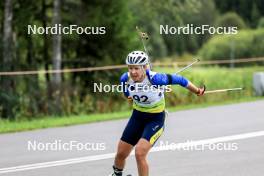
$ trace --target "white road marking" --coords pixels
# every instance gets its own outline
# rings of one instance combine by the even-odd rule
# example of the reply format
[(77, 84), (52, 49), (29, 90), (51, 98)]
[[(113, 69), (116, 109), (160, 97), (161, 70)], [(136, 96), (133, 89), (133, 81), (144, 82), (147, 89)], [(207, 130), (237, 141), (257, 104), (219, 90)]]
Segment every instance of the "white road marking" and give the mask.
[[(116, 153), (107, 153), (109, 154), (104, 154), (91, 156), (75, 158), (71, 159), (54, 161), (48, 162), (37, 163), (33, 164), (23, 165), (13, 167), (1, 168), (0, 170), (0, 174), (7, 173), (17, 172), (22, 171), (38, 169), (58, 166), (67, 165), (80, 163), (93, 161), (97, 161), (101, 160), (114, 158), (115, 154)], [(220, 137), (194, 141), (190, 142), (182, 143), (177, 143), (176, 146), (181, 147), (200, 146), (198, 145), (212, 144), (222, 142), (232, 141), (257, 137), (264, 136), (264, 131), (258, 131), (254, 132), (240, 134)], [(170, 147), (175, 147), (175, 143), (173, 146), (159, 147), (153, 147), (150, 152), (154, 152), (167, 151), (173, 149)], [(134, 152), (132, 152), (131, 155), (134, 155)]]

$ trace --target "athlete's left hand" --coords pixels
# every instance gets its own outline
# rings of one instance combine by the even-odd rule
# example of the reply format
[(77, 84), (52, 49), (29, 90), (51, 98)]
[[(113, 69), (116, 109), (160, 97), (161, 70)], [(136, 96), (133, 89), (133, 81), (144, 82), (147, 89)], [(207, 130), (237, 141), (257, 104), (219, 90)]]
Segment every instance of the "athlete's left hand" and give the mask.
[(202, 88), (198, 88), (198, 92), (197, 93), (196, 92), (197, 96), (201, 96), (204, 95), (205, 89), (206, 91), (206, 87), (205, 84)]

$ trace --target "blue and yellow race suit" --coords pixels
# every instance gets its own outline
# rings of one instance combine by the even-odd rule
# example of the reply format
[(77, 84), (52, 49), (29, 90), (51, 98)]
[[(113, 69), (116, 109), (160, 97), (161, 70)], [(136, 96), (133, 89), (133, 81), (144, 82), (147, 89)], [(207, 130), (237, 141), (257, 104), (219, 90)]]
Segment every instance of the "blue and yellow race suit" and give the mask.
[(133, 101), (133, 112), (122, 135), (121, 140), (126, 142), (132, 145), (136, 145), (140, 138), (143, 138), (150, 142), (152, 146), (158, 139), (162, 134), (164, 130), (165, 112), (165, 102), (164, 93), (167, 85), (175, 85), (177, 84), (183, 87), (187, 87), (188, 83), (187, 79), (181, 76), (174, 74), (167, 74), (154, 72), (147, 69), (145, 78), (141, 83), (137, 83), (132, 80), (129, 76), (129, 72), (125, 73), (121, 76), (120, 81), (123, 86), (124, 94), (127, 97), (131, 97)]

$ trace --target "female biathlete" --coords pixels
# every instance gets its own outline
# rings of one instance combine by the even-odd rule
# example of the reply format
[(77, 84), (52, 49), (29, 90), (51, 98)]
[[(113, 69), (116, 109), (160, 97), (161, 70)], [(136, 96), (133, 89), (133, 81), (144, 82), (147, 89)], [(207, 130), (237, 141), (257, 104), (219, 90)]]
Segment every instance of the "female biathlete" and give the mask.
[[(124, 93), (127, 98), (133, 102), (133, 112), (124, 130), (118, 145), (113, 167), (113, 173), (109, 176), (122, 176), (123, 170), (125, 166), (125, 161), (134, 147), (135, 147), (135, 153), (138, 171), (138, 176), (149, 176), (149, 169), (146, 157), (151, 148), (162, 134), (164, 129), (165, 113), (165, 108), (164, 89), (157, 87), (159, 86), (174, 85), (178, 84), (186, 88), (199, 96), (203, 95), (205, 91), (205, 87), (199, 88), (194, 85), (184, 77), (174, 74), (155, 73), (148, 68), (149, 64), (149, 59), (147, 54), (141, 51), (134, 51), (129, 53), (126, 59), (126, 63), (128, 66), (128, 71), (122, 75), (120, 80), (122, 85), (124, 86)], [(152, 89), (145, 89), (147, 88), (152, 86)]]

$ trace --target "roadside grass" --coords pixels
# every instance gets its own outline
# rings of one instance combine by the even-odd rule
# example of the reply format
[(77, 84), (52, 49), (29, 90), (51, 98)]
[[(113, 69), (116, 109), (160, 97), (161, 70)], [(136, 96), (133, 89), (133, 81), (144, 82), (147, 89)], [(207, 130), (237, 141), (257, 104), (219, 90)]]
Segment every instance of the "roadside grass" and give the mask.
[[(33, 120), (21, 121), (16, 121), (0, 120), (0, 133), (6, 133), (24, 131), (39, 129), (54, 127), (59, 127), (73, 125), (104, 121), (109, 120), (125, 119), (129, 117), (131, 113), (131, 111), (125, 111), (123, 112), (117, 112), (101, 114), (82, 115), (58, 117), (54, 116), (45, 117), (37, 118)], [(168, 107), (169, 112), (176, 111), (185, 110), (197, 108), (203, 108), (211, 106), (231, 104), (245, 102), (255, 101), (260, 100), (264, 100), (264, 97), (243, 97), (239, 99), (238, 99), (222, 101), (223, 102), (211, 102), (195, 104), (181, 105), (174, 107)]]

